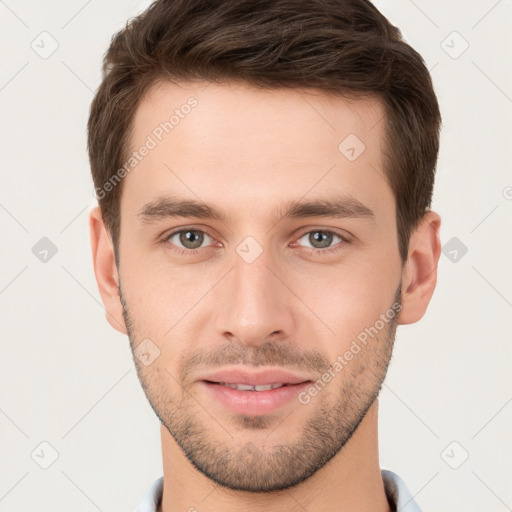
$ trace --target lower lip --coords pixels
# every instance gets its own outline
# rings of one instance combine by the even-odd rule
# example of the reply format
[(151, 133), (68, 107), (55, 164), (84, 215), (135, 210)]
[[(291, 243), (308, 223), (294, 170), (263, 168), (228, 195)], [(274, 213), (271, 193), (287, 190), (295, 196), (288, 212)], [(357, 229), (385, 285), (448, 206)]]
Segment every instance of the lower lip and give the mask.
[(297, 384), (283, 386), (272, 390), (262, 391), (243, 391), (231, 388), (220, 384), (216, 384), (205, 381), (200, 381), (213, 398), (217, 400), (232, 412), (249, 415), (260, 415), (272, 413), (287, 403), (297, 398), (297, 395), (311, 384), (309, 381)]

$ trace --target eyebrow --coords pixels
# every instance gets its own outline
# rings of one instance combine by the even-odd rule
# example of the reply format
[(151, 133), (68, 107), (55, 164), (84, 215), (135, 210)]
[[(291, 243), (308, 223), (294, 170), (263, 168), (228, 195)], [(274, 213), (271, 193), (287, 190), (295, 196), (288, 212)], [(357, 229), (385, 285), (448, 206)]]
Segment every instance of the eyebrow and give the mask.
[[(335, 198), (311, 200), (307, 201), (297, 200), (288, 201), (275, 210), (274, 217), (281, 220), (287, 218), (293, 219), (313, 217), (340, 218), (356, 218), (360, 217), (374, 219), (374, 212), (358, 200), (350, 196), (343, 196)], [(231, 218), (223, 211), (200, 201), (179, 199), (169, 196), (164, 196), (147, 203), (139, 210), (137, 217), (144, 223), (156, 222), (166, 218), (187, 217), (218, 220), (225, 223)]]

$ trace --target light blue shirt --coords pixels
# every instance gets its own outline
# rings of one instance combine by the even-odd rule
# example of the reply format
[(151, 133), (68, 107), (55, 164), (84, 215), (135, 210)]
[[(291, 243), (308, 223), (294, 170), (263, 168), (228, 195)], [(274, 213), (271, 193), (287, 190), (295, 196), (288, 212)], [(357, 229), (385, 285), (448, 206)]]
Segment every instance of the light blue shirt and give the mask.
[[(393, 512), (421, 512), (421, 510), (415, 501), (402, 479), (396, 474), (388, 470), (381, 470), (386, 493), (390, 502), (395, 505), (392, 508)], [(159, 504), (162, 498), (163, 488), (163, 476), (154, 481), (144, 496), (140, 504), (135, 512), (156, 512)]]

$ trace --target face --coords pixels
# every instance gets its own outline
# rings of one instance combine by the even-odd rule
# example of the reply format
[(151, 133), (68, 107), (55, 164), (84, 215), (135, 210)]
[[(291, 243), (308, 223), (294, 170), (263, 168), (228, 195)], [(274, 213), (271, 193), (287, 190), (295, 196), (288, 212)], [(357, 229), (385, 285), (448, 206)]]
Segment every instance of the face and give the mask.
[[(307, 479), (343, 449), (379, 392), (391, 355), (399, 307), (402, 266), (399, 255), (393, 193), (383, 176), (383, 109), (376, 99), (349, 100), (312, 90), (259, 90), (246, 85), (162, 84), (155, 85), (137, 111), (131, 140), (132, 150), (152, 146), (124, 179), (121, 206), (119, 290), (137, 372), (151, 406), (193, 465), (206, 476), (225, 487), (250, 491), (267, 491), (287, 488)], [(287, 384), (276, 389), (234, 390), (235, 384)]]

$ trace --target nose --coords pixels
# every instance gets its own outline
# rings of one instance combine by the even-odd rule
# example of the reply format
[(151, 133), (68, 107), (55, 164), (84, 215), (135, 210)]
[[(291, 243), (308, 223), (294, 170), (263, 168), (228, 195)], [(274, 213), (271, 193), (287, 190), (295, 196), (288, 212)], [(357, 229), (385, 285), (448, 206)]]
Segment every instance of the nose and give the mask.
[(216, 316), (216, 328), (224, 337), (247, 346), (256, 346), (271, 340), (288, 338), (293, 331), (294, 325), (293, 307), (295, 303), (293, 294), (287, 285), (285, 271), (279, 271), (279, 267), (269, 251), (264, 250), (255, 261), (249, 262), (235, 252), (233, 259), (233, 268), (226, 277), (221, 288)]

